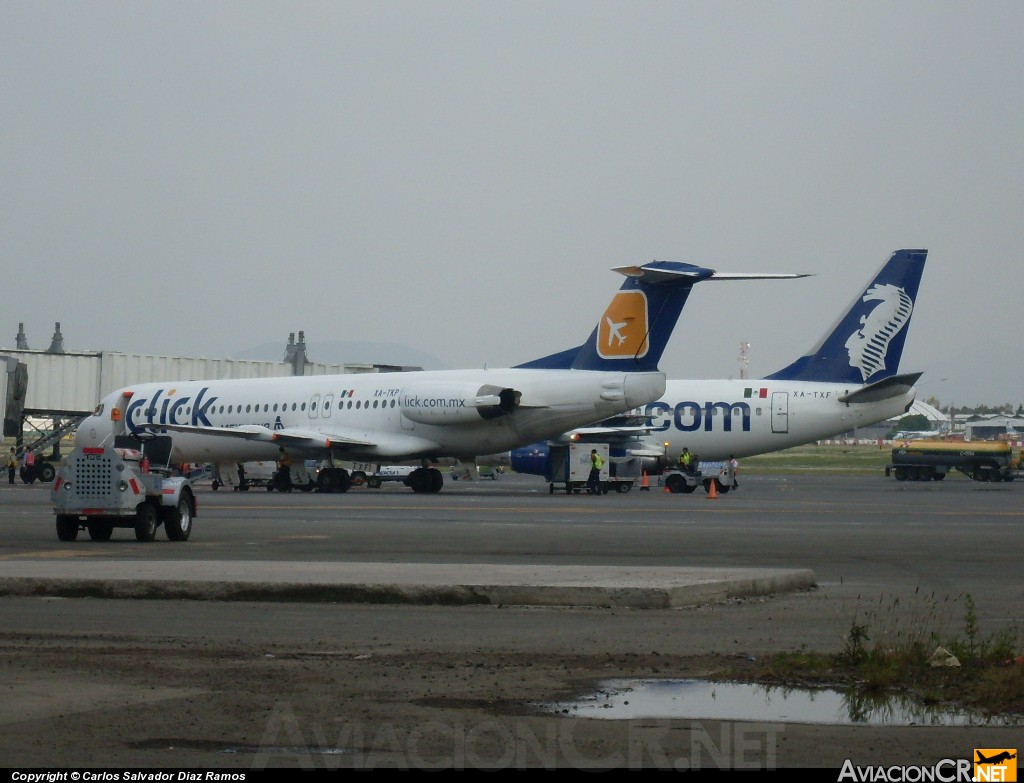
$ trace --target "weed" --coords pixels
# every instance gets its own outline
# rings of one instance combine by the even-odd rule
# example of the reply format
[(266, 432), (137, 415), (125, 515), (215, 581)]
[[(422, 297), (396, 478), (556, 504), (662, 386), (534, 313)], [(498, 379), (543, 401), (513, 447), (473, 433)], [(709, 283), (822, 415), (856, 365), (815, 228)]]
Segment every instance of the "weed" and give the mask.
[[(854, 615), (839, 652), (831, 655), (803, 650), (769, 657), (754, 678), (764, 682), (846, 685), (852, 702), (868, 703), (879, 696), (910, 695), (923, 704), (953, 704), (991, 714), (1024, 715), (1024, 657), (1018, 657), (1019, 639), (1014, 628), (1005, 628), (983, 637), (976, 605), (971, 595), (963, 596), (963, 635), (950, 637), (946, 630), (953, 609), (960, 605), (960, 597), (939, 599), (933, 593), (922, 597), (917, 590), (909, 605), (898, 597), (882, 597), (869, 610)], [(960, 665), (932, 666), (931, 658), (940, 645), (955, 656)]]

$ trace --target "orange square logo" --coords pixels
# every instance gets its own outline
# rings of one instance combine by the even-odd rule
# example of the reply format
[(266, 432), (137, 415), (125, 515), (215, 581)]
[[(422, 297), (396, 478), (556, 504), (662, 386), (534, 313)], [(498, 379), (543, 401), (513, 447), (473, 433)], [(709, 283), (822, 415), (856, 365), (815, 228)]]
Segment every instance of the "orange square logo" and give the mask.
[(979, 749), (975, 748), (974, 753), (974, 781), (993, 781), (997, 783), (1012, 783), (1017, 781), (1017, 749)]
[(620, 291), (613, 299), (602, 317), (598, 327), (597, 350), (599, 356), (606, 359), (630, 358), (646, 356), (648, 349), (648, 312), (646, 295), (641, 291)]

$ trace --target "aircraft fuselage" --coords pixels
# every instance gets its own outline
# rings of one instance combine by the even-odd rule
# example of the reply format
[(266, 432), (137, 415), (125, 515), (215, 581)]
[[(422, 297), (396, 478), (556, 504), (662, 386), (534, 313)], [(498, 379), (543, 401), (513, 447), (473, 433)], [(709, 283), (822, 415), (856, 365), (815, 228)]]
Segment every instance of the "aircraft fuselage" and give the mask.
[[(336, 458), (367, 461), (435, 456), (467, 457), (513, 448), (647, 403), (664, 392), (664, 373), (634, 373), (507, 368), (509, 369), (336, 375), (137, 384), (107, 395), (97, 412), (80, 425), (75, 445), (97, 445), (113, 434), (137, 434), (144, 431), (171, 434), (174, 462), (238, 462), (273, 459), (282, 445), (317, 456), (331, 451)], [(120, 420), (111, 420), (111, 409), (120, 408)]]
[(644, 423), (651, 428), (651, 434), (643, 438), (647, 445), (664, 449), (672, 461), (685, 446), (702, 459), (715, 460), (765, 453), (825, 438), (903, 414), (915, 398), (914, 390), (879, 401), (858, 403), (841, 402), (840, 398), (856, 390), (857, 386), (818, 382), (753, 380), (749, 381), (695, 380), (691, 381), (669, 381), (663, 398), (641, 407)]

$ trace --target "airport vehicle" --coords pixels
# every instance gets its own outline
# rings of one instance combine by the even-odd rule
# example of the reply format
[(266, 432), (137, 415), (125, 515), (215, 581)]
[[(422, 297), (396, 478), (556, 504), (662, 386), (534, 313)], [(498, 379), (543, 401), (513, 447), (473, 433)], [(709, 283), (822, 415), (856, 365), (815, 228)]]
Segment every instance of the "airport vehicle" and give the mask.
[(1010, 445), (1005, 442), (982, 442), (923, 440), (895, 441), (892, 451), (892, 461), (885, 469), (885, 476), (893, 475), (897, 481), (919, 481), (942, 480), (949, 472), (958, 471), (977, 481), (984, 482), (1011, 481), (1015, 479), (1013, 454)]
[(698, 486), (703, 487), (706, 493), (710, 493), (713, 484), (717, 493), (726, 493), (731, 489), (738, 488), (738, 482), (729, 461), (723, 461), (705, 462), (698, 462), (696, 469), (689, 473), (676, 469), (668, 470), (662, 474), (661, 483), (671, 493), (692, 493)]
[[(777, 372), (756, 380), (668, 380), (664, 396), (627, 414), (563, 433), (551, 442), (610, 442), (613, 456), (639, 457), (650, 475), (659, 474), (674, 464), (683, 447), (709, 461), (771, 452), (814, 441), (897, 416), (907, 411), (917, 395), (914, 385), (922, 373), (899, 374), (899, 364), (927, 255), (927, 250), (902, 250), (894, 252), (837, 322), (809, 353)], [(534, 443), (508, 454), (509, 465), (518, 472), (546, 475), (548, 469), (537, 457), (544, 444)]]
[[(62, 541), (75, 541), (80, 530), (87, 530), (92, 540), (109, 541), (115, 528), (133, 528), (138, 541), (149, 542), (155, 539), (157, 528), (162, 524), (169, 541), (186, 541), (191, 533), (197, 509), (192, 483), (187, 477), (173, 475), (166, 461), (155, 459), (151, 462), (147, 452), (154, 453), (152, 441), (140, 450), (122, 441), (121, 445), (89, 446), (76, 447), (61, 464), (51, 488), (51, 499), (56, 517), (57, 537)], [(165, 453), (170, 452), (168, 441)]]
[(388, 465), (384, 466), (380, 466), (373, 472), (366, 477), (366, 485), (370, 488), (380, 488), (385, 482), (400, 482), (406, 486), (410, 486), (410, 478), (413, 472), (417, 469), (415, 466), (399, 465)]
[(559, 487), (566, 493), (578, 494), (582, 491), (586, 491), (591, 467), (591, 451), (596, 450), (601, 457), (602, 463), (599, 480), (601, 492), (606, 495), (612, 489), (620, 493), (626, 493), (632, 488), (639, 475), (635, 472), (631, 473), (627, 461), (616, 462), (610, 458), (609, 445), (600, 443), (573, 443), (565, 445), (556, 445), (551, 448), (546, 479), (549, 483), (549, 493), (553, 494)]
[[(280, 446), (302, 458), (390, 462), (423, 459), (425, 464), (411, 473), (408, 484), (415, 492), (435, 493), (443, 486), (442, 472), (425, 461), (439, 457), (469, 458), (506, 450), (644, 405), (663, 394), (666, 379), (656, 366), (692, 287), (700, 281), (800, 277), (793, 274), (729, 274), (685, 263), (656, 261), (617, 269), (626, 279), (586, 341), (579, 346), (507, 369), (458, 370), (149, 383), (122, 388), (107, 396), (77, 430), (77, 446), (103, 446), (116, 435), (155, 432), (172, 436), (174, 461), (223, 464), (276, 458)], [(331, 483), (337, 491), (347, 491), (352, 480), (346, 468), (333, 468)]]

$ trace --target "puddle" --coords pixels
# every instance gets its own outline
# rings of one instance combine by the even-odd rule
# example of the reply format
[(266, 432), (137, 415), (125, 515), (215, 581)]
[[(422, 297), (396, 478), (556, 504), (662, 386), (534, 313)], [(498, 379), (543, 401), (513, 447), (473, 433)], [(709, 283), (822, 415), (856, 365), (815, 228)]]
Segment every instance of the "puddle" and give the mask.
[(1015, 726), (1024, 723), (1023, 716), (987, 716), (961, 711), (928, 707), (903, 697), (893, 696), (883, 698), (829, 689), (785, 688), (755, 684), (693, 680), (623, 680), (603, 681), (595, 693), (575, 701), (543, 704), (545, 710), (579, 717), (618, 720), (645, 718), (674, 718), (843, 725), (926, 726)]

